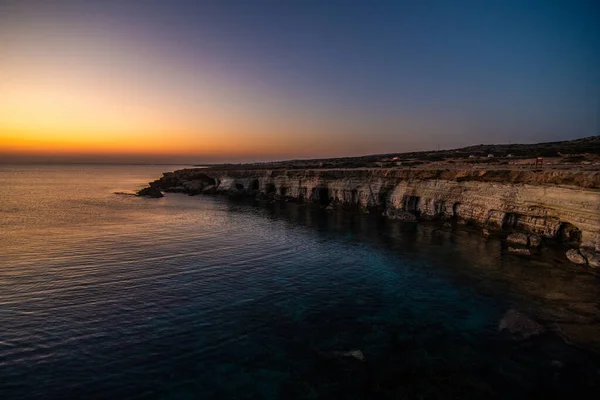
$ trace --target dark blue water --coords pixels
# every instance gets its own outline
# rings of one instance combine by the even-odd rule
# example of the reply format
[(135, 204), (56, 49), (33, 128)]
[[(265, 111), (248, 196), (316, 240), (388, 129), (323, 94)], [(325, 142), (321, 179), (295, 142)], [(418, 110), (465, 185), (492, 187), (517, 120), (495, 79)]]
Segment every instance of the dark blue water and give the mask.
[[(224, 198), (171, 195), (159, 200), (113, 194), (142, 186), (170, 167), (115, 166), (25, 167), (0, 167), (0, 399), (86, 398), (237, 399), (340, 398), (386, 398), (563, 397), (597, 389), (600, 364), (592, 351), (599, 324), (597, 277), (565, 266), (550, 249), (529, 260), (506, 254), (500, 242), (466, 230), (446, 231), (433, 225), (396, 223), (371, 215), (325, 211), (301, 205), (234, 203)], [(571, 345), (553, 333), (519, 343), (497, 331), (498, 321), (509, 307), (522, 310), (549, 326), (556, 326)], [(361, 350), (366, 361), (336, 356), (333, 351)]]

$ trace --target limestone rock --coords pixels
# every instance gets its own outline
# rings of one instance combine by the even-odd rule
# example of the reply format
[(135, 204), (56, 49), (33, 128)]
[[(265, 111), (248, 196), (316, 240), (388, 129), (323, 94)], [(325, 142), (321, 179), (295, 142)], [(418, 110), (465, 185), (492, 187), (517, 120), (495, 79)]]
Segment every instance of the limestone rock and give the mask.
[(571, 249), (566, 252), (566, 256), (569, 260), (570, 261), (576, 264), (582, 265), (586, 265), (588, 263), (587, 262), (586, 258), (582, 255), (578, 249)]
[(203, 182), (194, 180), (195, 181), (187, 181), (183, 182), (182, 186), (185, 188), (185, 192), (189, 194), (190, 195), (194, 195), (199, 194), (201, 193), (205, 186)]
[(413, 222), (417, 221), (417, 219), (415, 215), (411, 213), (406, 211), (394, 210), (388, 210), (385, 215), (390, 219), (393, 220), (409, 222)]
[(502, 331), (506, 330), (512, 334), (513, 338), (520, 340), (524, 340), (534, 336), (536, 336), (546, 332), (546, 328), (528, 316), (519, 311), (514, 309), (509, 309), (503, 316), (499, 323), (498, 330)]
[(154, 187), (152, 186), (150, 187), (144, 188), (137, 192), (137, 195), (152, 198), (159, 198), (164, 197), (163, 193), (161, 191), (158, 187)]
[(597, 253), (590, 249), (586, 248), (582, 248), (580, 249), (579, 250), (580, 254), (586, 259), (589, 266), (593, 268), (600, 268), (600, 254)]
[(202, 191), (203, 194), (212, 194), (216, 192), (216, 186), (214, 185), (210, 185), (205, 187), (204, 188)]
[[(363, 207), (379, 207), (393, 218), (396, 209), (431, 219), (453, 219), (453, 224), (469, 223), (490, 230), (513, 230), (571, 244), (573, 248), (586, 247), (600, 253), (600, 190), (600, 172), (575, 170), (534, 172), (526, 169), (449, 169), (425, 168), (416, 170), (379, 168), (338, 168), (326, 169), (302, 168), (274, 168), (192, 168), (166, 173), (154, 183), (163, 191), (179, 191), (185, 181), (201, 181), (205, 187), (216, 185), (219, 192), (226, 193), (229, 188), (244, 189), (254, 197), (273, 191), (298, 200), (320, 203), (320, 199), (325, 197), (336, 204)], [(537, 239), (530, 240), (529, 245), (534, 246)], [(406, 214), (404, 218), (416, 219)]]
[(509, 253), (510, 253), (518, 255), (522, 255), (527, 256), (531, 255), (531, 252), (529, 248), (515, 247), (510, 246), (508, 249)]
[(537, 235), (533, 234), (534, 235), (529, 235), (529, 246), (533, 248), (539, 247), (541, 244), (541, 237)]
[(528, 245), (528, 237), (526, 234), (522, 233), (512, 233), (507, 236), (506, 241), (511, 244), (514, 244), (526, 246)]

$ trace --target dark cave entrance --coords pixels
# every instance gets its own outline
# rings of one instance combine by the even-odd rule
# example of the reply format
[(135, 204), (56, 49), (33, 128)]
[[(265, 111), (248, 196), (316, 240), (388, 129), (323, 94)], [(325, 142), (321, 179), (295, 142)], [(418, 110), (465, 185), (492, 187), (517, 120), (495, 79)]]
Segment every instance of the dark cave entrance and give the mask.
[(318, 188), (317, 190), (317, 194), (318, 200), (320, 205), (324, 206), (328, 206), (330, 202), (329, 191), (327, 188)]
[(268, 194), (274, 193), (276, 192), (276, 188), (275, 184), (271, 183), (267, 183), (265, 189), (265, 193)]

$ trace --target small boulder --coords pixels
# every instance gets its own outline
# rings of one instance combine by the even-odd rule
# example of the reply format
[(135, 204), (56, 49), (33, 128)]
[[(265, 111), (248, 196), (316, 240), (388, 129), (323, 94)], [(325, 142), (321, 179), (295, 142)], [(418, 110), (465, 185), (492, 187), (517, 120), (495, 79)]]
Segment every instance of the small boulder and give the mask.
[(215, 193), (217, 188), (216, 187), (215, 185), (210, 185), (205, 187), (202, 189), (202, 193), (205, 194), (213, 194)]
[(541, 237), (537, 235), (534, 234), (529, 236), (529, 247), (536, 248), (540, 246), (541, 244)]
[(160, 188), (156, 187), (146, 187), (148, 188), (144, 188), (137, 192), (137, 195), (152, 198), (159, 198), (164, 197), (163, 193), (161, 192)]
[(571, 249), (566, 252), (566, 256), (569, 260), (570, 261), (576, 264), (582, 265), (586, 265), (588, 263), (587, 262), (586, 258), (582, 255), (578, 249)]
[(186, 193), (190, 195), (196, 195), (201, 193), (205, 186), (205, 184), (201, 181), (194, 180), (192, 181), (184, 181), (181, 185), (185, 187), (185, 193)]
[(417, 221), (417, 219), (415, 215), (411, 213), (406, 211), (394, 210), (388, 210), (385, 215), (392, 220), (411, 222)]
[(244, 192), (236, 188), (232, 188), (227, 191), (227, 195), (231, 198), (241, 198), (244, 196)]
[(539, 335), (546, 332), (546, 328), (528, 316), (519, 311), (514, 309), (509, 309), (503, 316), (499, 323), (498, 330), (501, 331), (507, 330), (512, 335), (514, 339), (523, 340), (530, 338), (530, 337)]
[(528, 245), (528, 237), (526, 234), (520, 233), (512, 233), (507, 236), (506, 241), (511, 244), (514, 244), (526, 246)]
[(483, 237), (489, 237), (490, 233), (488, 229), (483, 229), (482, 232)]
[(508, 247), (508, 252), (512, 254), (518, 255), (522, 255), (527, 256), (531, 255), (531, 253), (530, 249), (526, 248), (516, 247), (509, 246), (511, 247)]
[(586, 259), (589, 266), (593, 268), (600, 268), (600, 254), (597, 253), (590, 249), (584, 248), (580, 248), (582, 249), (579, 249), (580, 254)]

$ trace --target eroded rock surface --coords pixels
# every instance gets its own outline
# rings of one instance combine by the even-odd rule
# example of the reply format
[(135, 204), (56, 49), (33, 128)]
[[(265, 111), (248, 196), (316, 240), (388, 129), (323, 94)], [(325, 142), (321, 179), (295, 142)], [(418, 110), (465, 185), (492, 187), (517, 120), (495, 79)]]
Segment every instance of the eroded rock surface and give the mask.
[(587, 262), (586, 258), (582, 255), (578, 249), (571, 249), (566, 252), (566, 256), (569, 260), (570, 261), (576, 264), (582, 265), (586, 265), (588, 263)]
[(508, 235), (506, 241), (511, 244), (515, 244), (520, 245), (527, 246), (528, 244), (529, 239), (527, 235), (523, 233), (513, 233)]
[(316, 203), (324, 208), (331, 204), (338, 206), (353, 206), (363, 210), (376, 209), (390, 218), (405, 221), (424, 219), (452, 220), (459, 224), (475, 225), (489, 232), (519, 232), (518, 246), (538, 247), (542, 243), (560, 242), (575, 247), (585, 248), (594, 253), (600, 252), (600, 171), (475, 170), (408, 169), (404, 168), (356, 169), (210, 169), (186, 169), (168, 173), (151, 184), (165, 191), (182, 191), (191, 194), (202, 192), (230, 194), (235, 197), (248, 197), (272, 200), (281, 199)]

